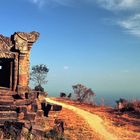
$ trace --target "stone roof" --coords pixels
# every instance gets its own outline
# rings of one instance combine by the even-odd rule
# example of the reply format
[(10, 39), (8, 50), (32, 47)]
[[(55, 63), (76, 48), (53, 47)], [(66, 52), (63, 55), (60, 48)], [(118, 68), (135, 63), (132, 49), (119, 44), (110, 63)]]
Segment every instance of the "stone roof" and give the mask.
[(10, 50), (13, 46), (11, 39), (11, 38), (3, 36), (4, 35), (0, 35), (0, 51)]
[(15, 52), (7, 51), (0, 51), (0, 58), (15, 58), (17, 56), (15, 55), (19, 55)]

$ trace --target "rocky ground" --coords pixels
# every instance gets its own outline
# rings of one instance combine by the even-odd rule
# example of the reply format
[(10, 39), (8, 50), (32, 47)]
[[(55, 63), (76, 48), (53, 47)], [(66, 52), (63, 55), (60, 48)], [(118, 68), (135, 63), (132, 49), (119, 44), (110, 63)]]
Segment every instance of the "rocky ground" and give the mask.
[(64, 135), (65, 139), (72, 140), (101, 140), (101, 136), (100, 138), (95, 132), (94, 134), (92, 130), (89, 126), (85, 120), (74, 112), (70, 110), (63, 108), (61, 112), (59, 113), (58, 118), (64, 120), (65, 124), (64, 123), (65, 130)]
[[(52, 100), (55, 100), (60, 101), (77, 107), (85, 110), (98, 115), (103, 118), (104, 122), (104, 124), (109, 132), (116, 135), (120, 140), (140, 140), (140, 115), (132, 113), (123, 113), (123, 114), (116, 111), (112, 108), (111, 107), (99, 106), (94, 107), (90, 105), (83, 104), (76, 102), (64, 99), (58, 98), (56, 98)], [(85, 120), (78, 122), (77, 119), (79, 118), (75, 118), (75, 123), (73, 120), (73, 115), (75, 115), (76, 114), (66, 115), (64, 114), (70, 114), (71, 110), (70, 113), (68, 110), (64, 109), (63, 109), (60, 115), (63, 120), (64, 118), (65, 122), (69, 122), (69, 129), (72, 124), (76, 129), (76, 130), (80, 130), (81, 126), (78, 124), (81, 122), (83, 123), (84, 121)], [(101, 140), (104, 138), (100, 137), (97, 133), (91, 131), (87, 124), (85, 122), (86, 126), (84, 130), (80, 132), (84, 134), (79, 134), (86, 137), (85, 138), (87, 138), (87, 140), (90, 140), (90, 138), (97, 140)], [(66, 134), (69, 138), (71, 136), (76, 139), (79, 140), (78, 135), (77, 136), (75, 135), (79, 133), (73, 134), (75, 133), (66, 128)], [(89, 135), (93, 137), (87, 137)], [(86, 134), (88, 131), (88, 135), (87, 136)], [(86, 130), (86, 133), (83, 132), (85, 132)], [(72, 133), (73, 135), (70, 134)], [(77, 117), (79, 117), (78, 115)], [(81, 125), (83, 126), (85, 125)], [(76, 131), (78, 132), (80, 131)], [(68, 117), (69, 116), (71, 117)]]
[[(101, 117), (103, 120), (103, 125), (110, 134), (112, 134), (117, 137), (117, 140), (140, 140), (140, 115), (132, 113), (123, 113), (123, 114), (110, 107), (104, 106), (94, 106), (81, 103), (80, 103), (66, 99), (60, 98), (52, 98), (53, 100), (73, 106), (81, 109)], [(35, 137), (31, 135), (28, 131), (27, 134), (25, 130), (21, 133), (23, 134), (25, 138), (21, 140), (27, 140), (25, 139), (30, 138), (30, 140), (105, 140), (105, 137), (102, 136), (101, 133), (98, 133), (100, 130), (98, 132), (93, 130), (86, 120), (74, 110), (72, 110), (63, 107), (61, 111), (56, 112), (54, 111), (50, 111), (49, 113), (49, 117), (45, 117), (38, 120), (38, 126), (42, 126), (44, 129), (47, 135), (49, 134), (50, 136), (50, 130), (52, 130), (55, 126), (54, 119), (61, 120), (64, 122), (64, 130), (65, 128), (64, 134), (58, 137), (48, 138)], [(3, 135), (1, 129), (0, 131), (0, 136)], [(92, 124), (96, 126), (93, 122)]]

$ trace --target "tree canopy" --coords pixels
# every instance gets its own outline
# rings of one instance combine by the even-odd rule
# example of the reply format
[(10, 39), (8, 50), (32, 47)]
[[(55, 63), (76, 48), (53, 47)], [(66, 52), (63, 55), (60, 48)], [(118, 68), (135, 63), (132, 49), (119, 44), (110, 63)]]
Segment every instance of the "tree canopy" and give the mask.
[(30, 80), (34, 82), (35, 86), (39, 86), (42, 87), (42, 85), (47, 83), (47, 79), (45, 78), (47, 78), (47, 74), (49, 71), (48, 67), (46, 65), (42, 64), (37, 64), (39, 65), (32, 66), (32, 69), (30, 75)]
[(76, 84), (78, 85), (73, 85), (72, 87), (74, 91), (74, 92), (76, 95), (76, 100), (80, 101), (81, 102), (85, 102), (90, 103), (90, 101), (91, 101), (93, 96), (95, 96), (95, 93), (91, 90), (93, 89), (88, 88), (81, 84)]

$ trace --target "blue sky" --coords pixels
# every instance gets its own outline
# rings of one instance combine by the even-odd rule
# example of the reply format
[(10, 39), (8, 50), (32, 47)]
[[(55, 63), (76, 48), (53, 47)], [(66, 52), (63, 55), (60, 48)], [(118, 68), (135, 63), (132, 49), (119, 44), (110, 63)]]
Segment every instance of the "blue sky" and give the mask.
[(1, 0), (0, 9), (0, 18), (1, 16), (0, 29), (2, 35), (9, 36), (16, 31), (26, 31), (24, 32), (37, 31), (40, 33), (40, 37), (31, 50), (31, 65), (39, 64), (42, 63), (47, 65), (50, 70), (48, 74), (48, 84), (44, 86), (50, 95), (59, 94), (61, 91), (66, 92), (71, 92), (73, 84), (81, 83), (93, 89), (97, 95), (102, 95), (104, 96), (112, 94), (112, 96), (118, 95), (127, 97), (130, 96), (134, 98), (139, 97), (140, 91), (140, 48), (140, 0), (64, 0)]

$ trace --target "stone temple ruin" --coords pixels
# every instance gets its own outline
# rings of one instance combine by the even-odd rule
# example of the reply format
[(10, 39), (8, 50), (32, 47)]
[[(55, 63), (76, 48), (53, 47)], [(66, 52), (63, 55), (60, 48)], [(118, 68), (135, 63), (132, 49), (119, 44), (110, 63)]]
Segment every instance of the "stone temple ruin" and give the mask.
[(30, 51), (34, 42), (36, 41), (39, 36), (39, 33), (35, 32), (28, 33), (20, 32), (16, 32), (9, 38), (2, 35), (0, 35), (0, 87), (4, 87), (10, 89), (8, 90), (16, 92), (15, 91), (19, 93), (24, 93), (28, 90), (29, 78), (30, 56)]
[[(15, 123), (15, 126), (25, 126), (32, 130), (35, 134), (40, 133), (40, 129), (35, 127), (44, 114), (44, 112), (42, 109), (41, 104), (38, 99), (39, 92), (31, 91), (29, 87), (30, 64), (30, 51), (34, 42), (37, 40), (39, 36), (39, 32), (32, 32), (28, 33), (22, 32), (16, 32), (10, 37), (6, 37), (2, 35), (0, 35), (0, 126), (5, 128), (10, 127), (10, 122), (11, 124)], [(43, 106), (44, 108), (44, 104), (43, 102)]]

